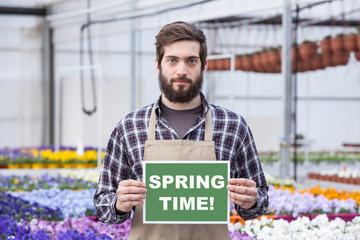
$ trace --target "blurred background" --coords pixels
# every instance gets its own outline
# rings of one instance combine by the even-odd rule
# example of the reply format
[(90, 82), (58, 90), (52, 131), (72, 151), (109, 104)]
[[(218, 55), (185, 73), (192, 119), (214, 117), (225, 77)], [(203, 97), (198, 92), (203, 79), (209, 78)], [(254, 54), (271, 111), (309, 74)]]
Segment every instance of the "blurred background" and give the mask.
[(0, 238), (64, 239), (96, 239), (127, 239), (131, 223), (130, 219), (121, 224), (103, 224), (97, 219), (93, 199), (108, 139), (116, 124), (128, 113), (156, 101), (160, 95), (155, 67), (155, 36), (164, 25), (176, 21), (186, 21), (196, 24), (207, 35), (209, 68), (205, 75), (203, 92), (210, 102), (229, 109), (243, 116), (252, 130), (268, 185), (269, 205), (264, 218), (246, 223), (231, 206), (230, 212), (229, 239), (358, 239), (360, 215), (360, 2), (356, 0), (78, 0), (0, 0)]
[[(359, 38), (360, 2), (355, 0), (341, 0), (323, 1), (301, 0), (296, 1), (270, 0), (251, 1), (239, 0), (155, 0), (151, 1), (139, 0), (73, 0), (0, 0), (0, 148), (51, 146), (94, 147), (105, 148), (111, 132), (119, 120), (128, 113), (155, 101), (160, 94), (155, 67), (155, 36), (163, 25), (178, 20), (192, 22), (203, 29), (208, 40), (209, 69), (205, 76), (203, 92), (211, 102), (239, 113), (246, 119), (252, 129), (259, 152), (264, 154), (263, 160), (272, 162), (272, 157), (278, 158), (284, 139), (290, 152), (296, 147), (299, 161), (309, 160), (314, 152), (326, 152), (330, 154), (345, 151), (355, 152), (359, 150), (360, 136), (360, 42)], [(338, 50), (331, 49), (327, 51), (323, 46), (323, 42), (340, 38), (343, 47)], [(291, 52), (281, 50), (286, 35), (290, 36)], [(283, 19), (285, 14), (291, 19), (290, 27), (286, 28)], [(312, 45), (312, 52), (309, 56), (302, 49), (306, 45)], [(345, 38), (351, 38), (352, 48), (345, 47)], [(285, 75), (286, 66), (292, 66), (290, 78)], [(291, 58), (291, 65), (284, 65), (281, 60)], [(289, 122), (290, 129), (284, 134), (285, 121)], [(286, 1), (290, 7), (288, 13), (283, 9)], [(285, 90), (285, 81), (290, 82), (289, 89)], [(341, 56), (337, 61), (334, 56)]]

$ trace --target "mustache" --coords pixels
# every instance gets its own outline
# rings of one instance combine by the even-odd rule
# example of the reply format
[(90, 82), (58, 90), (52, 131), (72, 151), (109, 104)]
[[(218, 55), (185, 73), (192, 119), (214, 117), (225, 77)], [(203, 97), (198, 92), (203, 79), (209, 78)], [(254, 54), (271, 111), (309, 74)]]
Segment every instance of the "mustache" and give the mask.
[(191, 79), (188, 78), (184, 76), (180, 76), (180, 77), (170, 79), (171, 84), (172, 83), (177, 81), (181, 81), (189, 83), (191, 82)]

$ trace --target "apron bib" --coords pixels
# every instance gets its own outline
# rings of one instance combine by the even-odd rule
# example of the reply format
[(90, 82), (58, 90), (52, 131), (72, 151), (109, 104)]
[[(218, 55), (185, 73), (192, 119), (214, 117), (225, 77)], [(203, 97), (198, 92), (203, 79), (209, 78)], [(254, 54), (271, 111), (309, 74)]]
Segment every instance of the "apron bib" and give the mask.
[[(175, 140), (155, 140), (155, 134), (156, 120), (155, 107), (153, 107), (150, 119), (148, 134), (148, 139), (145, 144), (144, 161), (159, 160), (216, 160), (214, 144), (212, 140), (212, 121), (211, 110), (208, 111), (205, 122), (205, 141)], [(226, 224), (143, 224), (143, 206), (136, 206), (129, 237), (129, 240), (138, 240), (142, 239), (159, 240), (181, 240), (198, 239), (216, 240), (229, 239), (228, 228)]]

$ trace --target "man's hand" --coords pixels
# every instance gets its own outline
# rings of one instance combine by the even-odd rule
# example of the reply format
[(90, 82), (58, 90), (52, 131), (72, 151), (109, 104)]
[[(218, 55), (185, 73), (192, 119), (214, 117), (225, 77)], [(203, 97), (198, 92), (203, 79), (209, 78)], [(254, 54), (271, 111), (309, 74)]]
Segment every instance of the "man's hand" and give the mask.
[(135, 206), (142, 205), (144, 200), (146, 196), (147, 189), (146, 188), (145, 183), (139, 181), (133, 180), (124, 180), (119, 183), (118, 188), (116, 192), (117, 198), (116, 205), (116, 209), (121, 212), (127, 212), (131, 211), (132, 207)]
[(245, 209), (251, 208), (255, 203), (256, 202), (257, 192), (256, 183), (255, 181), (243, 178), (231, 178), (233, 179), (229, 179), (227, 188), (229, 192), (230, 201), (235, 204), (239, 205)]

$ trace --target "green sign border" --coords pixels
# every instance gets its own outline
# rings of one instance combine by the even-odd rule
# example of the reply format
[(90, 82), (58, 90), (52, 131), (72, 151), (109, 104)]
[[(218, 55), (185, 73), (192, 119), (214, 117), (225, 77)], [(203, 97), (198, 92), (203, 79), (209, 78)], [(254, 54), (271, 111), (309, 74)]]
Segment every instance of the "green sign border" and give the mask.
[[(227, 197), (226, 206), (226, 219), (222, 220), (207, 221), (205, 220), (178, 220), (180, 221), (172, 220), (168, 220), (160, 221), (150, 220), (146, 216), (146, 207), (147, 203), (146, 199), (145, 199), (143, 207), (143, 223), (146, 224), (152, 223), (153, 224), (229, 224), (230, 213), (230, 209), (229, 208), (230, 204), (228, 195), (227, 193), (226, 199)], [(186, 160), (188, 161), (144, 161), (143, 164), (143, 180), (147, 186), (148, 192), (147, 194), (149, 194), (149, 189), (147, 181), (146, 165), (157, 164), (193, 164), (209, 164), (226, 165), (227, 171), (227, 179), (225, 179), (225, 183), (224, 187), (226, 190), (226, 192), (228, 192), (226, 188), (228, 179), (229, 179), (230, 175), (230, 166), (229, 161), (190, 161)]]

